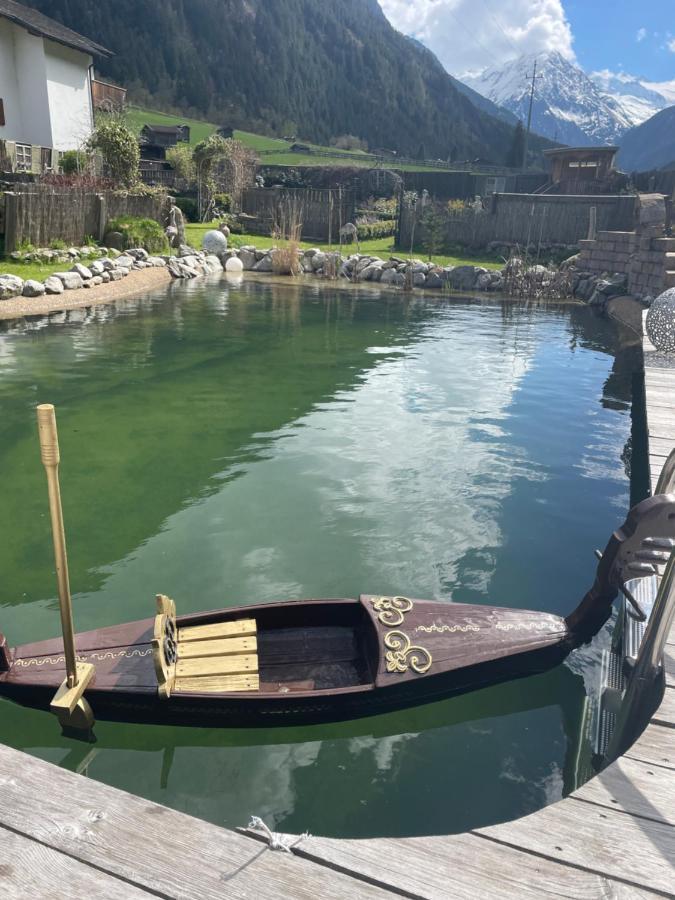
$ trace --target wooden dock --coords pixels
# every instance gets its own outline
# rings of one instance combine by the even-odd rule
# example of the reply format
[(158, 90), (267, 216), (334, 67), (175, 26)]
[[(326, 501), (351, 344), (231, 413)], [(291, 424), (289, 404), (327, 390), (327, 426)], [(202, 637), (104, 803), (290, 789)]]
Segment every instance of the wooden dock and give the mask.
[[(357, 840), (306, 837), (289, 853), (272, 851), (256, 833), (226, 830), (70, 772), (0, 745), (0, 889), (4, 898), (103, 898), (133, 900), (146, 897), (254, 900), (406, 897), (469, 900), (568, 898), (592, 900), (675, 897), (675, 628), (667, 645), (665, 697), (643, 734), (624, 756), (568, 798), (520, 820), (452, 836)], [(675, 445), (675, 367), (664, 366), (647, 342), (645, 346), (646, 392), (652, 487), (669, 450)]]

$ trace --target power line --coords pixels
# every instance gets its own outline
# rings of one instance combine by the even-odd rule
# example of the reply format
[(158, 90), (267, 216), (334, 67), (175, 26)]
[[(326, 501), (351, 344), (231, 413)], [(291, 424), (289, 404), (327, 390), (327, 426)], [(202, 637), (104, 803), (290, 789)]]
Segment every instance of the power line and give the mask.
[(522, 55), (522, 51), (518, 48), (502, 26), (496, 16), (490, 8), (485, 0), (481, 0), (483, 6), (488, 14), (511, 46), (518, 55)]
[(528, 113), (527, 126), (523, 149), (522, 169), (525, 170), (527, 166), (527, 157), (529, 140), (531, 129), (531, 125), (533, 104), (536, 80), (542, 77), (541, 74), (537, 77), (537, 61), (535, 57), (532, 75), (526, 74), (526, 78), (531, 81), (531, 86)]

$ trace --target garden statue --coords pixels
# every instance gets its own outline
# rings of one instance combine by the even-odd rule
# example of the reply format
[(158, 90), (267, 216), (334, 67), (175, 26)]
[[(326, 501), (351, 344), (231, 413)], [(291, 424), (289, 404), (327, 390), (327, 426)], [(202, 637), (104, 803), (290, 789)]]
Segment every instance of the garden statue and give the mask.
[(229, 239), (231, 231), (226, 222), (222, 221), (219, 225), (218, 230), (224, 235), (226, 239)]
[(353, 223), (349, 222), (344, 225), (340, 230), (340, 239), (346, 243), (350, 243), (354, 240), (357, 239), (358, 233), (357, 227)]
[(669, 288), (657, 297), (651, 305), (647, 314), (645, 324), (647, 335), (657, 351), (669, 354), (675, 354), (675, 288)]
[(179, 207), (175, 205), (174, 197), (169, 197), (169, 210), (167, 220), (167, 226), (165, 230), (166, 235), (172, 248), (177, 248), (186, 243), (185, 234), (185, 227), (183, 214)]

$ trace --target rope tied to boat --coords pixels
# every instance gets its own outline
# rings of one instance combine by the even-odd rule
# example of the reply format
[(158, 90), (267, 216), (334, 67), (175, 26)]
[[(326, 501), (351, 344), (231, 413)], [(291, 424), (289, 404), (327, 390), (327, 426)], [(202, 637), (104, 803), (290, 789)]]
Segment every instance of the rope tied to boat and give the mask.
[(304, 832), (295, 840), (291, 842), (289, 838), (285, 838), (281, 835), (272, 831), (260, 817), (256, 816), (252, 816), (247, 828), (261, 832), (267, 840), (270, 849), (290, 853), (294, 847), (307, 838), (311, 836), (308, 832)]

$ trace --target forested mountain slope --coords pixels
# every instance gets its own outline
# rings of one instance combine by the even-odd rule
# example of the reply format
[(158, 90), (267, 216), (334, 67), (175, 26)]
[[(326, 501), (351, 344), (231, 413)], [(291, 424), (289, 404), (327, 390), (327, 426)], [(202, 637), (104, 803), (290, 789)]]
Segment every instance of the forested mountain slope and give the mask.
[(367, 140), (371, 148), (386, 148), (415, 156), (423, 146), (426, 157), (465, 159), (479, 157), (503, 163), (511, 144), (513, 128), (473, 105), (429, 51), (392, 29), (376, 0), (29, 0), (31, 5), (115, 51), (113, 59), (96, 61), (100, 74), (128, 87), (132, 97), (139, 102), (269, 134), (296, 132), (302, 138), (324, 143), (336, 135), (351, 133)]

